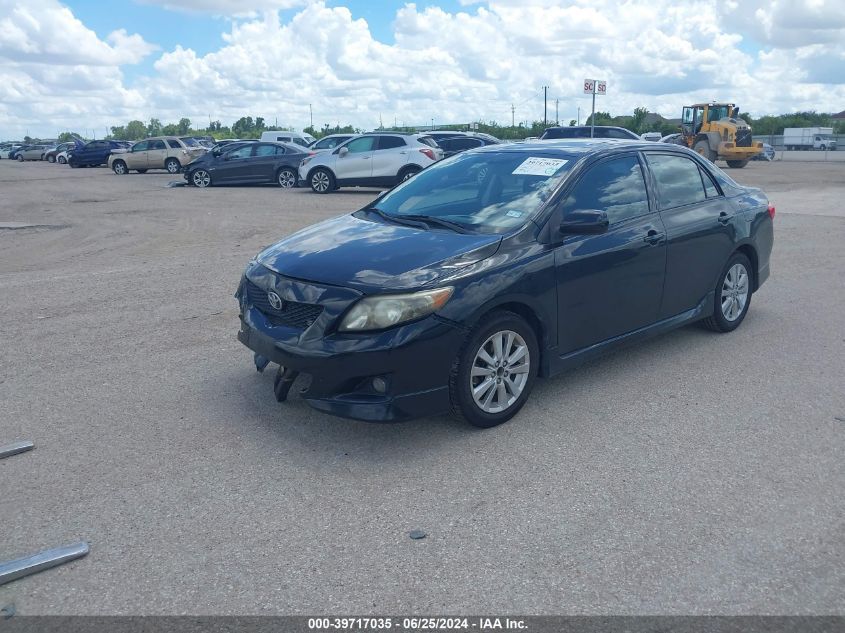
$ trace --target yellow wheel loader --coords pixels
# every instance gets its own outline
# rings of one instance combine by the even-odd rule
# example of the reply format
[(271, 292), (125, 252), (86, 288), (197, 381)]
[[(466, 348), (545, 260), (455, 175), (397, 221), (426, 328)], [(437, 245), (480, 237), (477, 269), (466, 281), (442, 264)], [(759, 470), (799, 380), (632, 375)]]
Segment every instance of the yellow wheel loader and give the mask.
[(712, 162), (719, 160), (725, 160), (730, 168), (743, 168), (751, 158), (763, 151), (763, 143), (752, 141), (752, 131), (750, 126), (738, 116), (739, 108), (730, 103), (710, 103), (685, 106), (682, 113), (682, 133), (681, 142)]

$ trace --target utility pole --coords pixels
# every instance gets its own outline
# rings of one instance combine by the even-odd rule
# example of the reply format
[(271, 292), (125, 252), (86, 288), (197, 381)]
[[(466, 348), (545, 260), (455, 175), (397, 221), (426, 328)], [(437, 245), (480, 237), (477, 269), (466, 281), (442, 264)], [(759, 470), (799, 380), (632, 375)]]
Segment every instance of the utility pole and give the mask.
[(313, 131), (313, 115), (312, 104), (309, 103), (310, 124), (310, 126)]
[(433, 117), (431, 120), (431, 129), (433, 132), (434, 128), (434, 123), (435, 119)]
[(577, 115), (577, 125), (580, 126), (580, 106), (578, 106)]
[(559, 126), (559, 99), (555, 98), (555, 124)]
[(547, 94), (548, 86), (543, 86), (544, 96), (544, 129), (547, 125)]
[(515, 126), (515, 107), (512, 103), (511, 109), (512, 113), (512, 126), (510, 127), (514, 128)]

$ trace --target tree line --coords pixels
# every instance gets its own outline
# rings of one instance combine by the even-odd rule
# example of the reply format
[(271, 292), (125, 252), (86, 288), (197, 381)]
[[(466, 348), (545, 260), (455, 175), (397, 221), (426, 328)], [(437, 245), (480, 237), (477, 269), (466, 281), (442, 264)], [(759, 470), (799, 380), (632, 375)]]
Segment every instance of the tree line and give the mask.
[[(255, 139), (266, 131), (282, 130), (287, 128), (268, 125), (263, 117), (244, 116), (238, 119), (230, 126), (224, 126), (219, 120), (211, 121), (207, 127), (195, 127), (189, 118), (181, 118), (178, 122), (163, 124), (158, 118), (151, 118), (148, 123), (138, 120), (129, 121), (126, 125), (110, 127), (111, 133), (107, 138), (118, 140), (136, 141), (153, 136), (208, 136), (215, 139), (232, 138)], [(750, 124), (755, 135), (780, 135), (787, 127), (833, 127), (835, 134), (845, 134), (845, 120), (834, 120), (832, 114), (808, 111), (774, 116), (768, 115), (755, 118), (743, 112), (739, 115)], [(613, 116), (607, 112), (595, 112), (595, 124), (619, 126), (640, 134), (653, 131), (666, 135), (680, 131), (678, 125), (660, 117), (650, 117), (647, 108), (635, 108), (633, 115), (621, 115)], [(559, 123), (552, 121), (535, 120), (512, 126), (501, 125), (495, 121), (477, 123), (477, 130), (504, 140), (520, 139), (541, 135), (545, 128)], [(302, 130), (318, 138), (329, 134), (342, 133), (359, 133), (365, 131), (350, 125), (334, 125), (324, 124), (321, 128), (307, 127)], [(58, 137), (61, 143), (81, 136), (74, 132), (65, 132)], [(399, 131), (424, 131), (425, 127), (390, 128)], [(589, 115), (583, 125), (590, 125), (593, 119)], [(569, 120), (569, 126), (576, 125), (576, 120)], [(465, 130), (469, 126), (457, 126)], [(27, 136), (26, 142), (34, 141)]]

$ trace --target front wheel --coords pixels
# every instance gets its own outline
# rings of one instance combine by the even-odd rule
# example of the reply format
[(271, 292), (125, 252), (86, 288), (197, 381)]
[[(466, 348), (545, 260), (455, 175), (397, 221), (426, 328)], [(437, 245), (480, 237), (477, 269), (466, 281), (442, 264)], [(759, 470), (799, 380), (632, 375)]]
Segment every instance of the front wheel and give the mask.
[(507, 422), (522, 408), (528, 397), (537, 374), (539, 363), (539, 348), (533, 328), (520, 316), (511, 312), (495, 312), (474, 330), (453, 364), (449, 382), (449, 387), (452, 412), (476, 427), (489, 428)]
[(711, 149), (709, 142), (705, 139), (701, 139), (695, 143), (693, 147), (694, 151), (702, 156), (711, 162), (715, 162), (717, 156), (715, 152)]
[(203, 170), (198, 170), (194, 172), (191, 178), (191, 182), (198, 188), (205, 188), (211, 185), (211, 179), (210, 175), (207, 171)]
[(55, 163), (56, 161), (56, 157), (53, 155), (49, 155), (47, 158), (48, 162), (51, 163)]
[(715, 299), (712, 315), (704, 321), (704, 325), (711, 330), (724, 333), (735, 330), (743, 321), (749, 309), (752, 291), (752, 269), (749, 259), (741, 253), (735, 253), (726, 264), (715, 290)]
[(165, 168), (169, 174), (175, 174), (179, 172), (181, 168), (181, 165), (178, 160), (174, 158), (169, 158), (165, 163)]
[(127, 166), (125, 162), (121, 160), (118, 160), (113, 162), (112, 168), (114, 173), (117, 175), (126, 175), (128, 172)]
[(24, 160), (24, 159), (22, 155), (18, 155), (17, 158), (18, 162), (23, 162)]
[(318, 167), (311, 175), (309, 179), (310, 186), (315, 193), (325, 194), (331, 191), (335, 188), (335, 181), (333, 175), (327, 170)]
[(288, 168), (281, 168), (277, 175), (277, 181), (280, 187), (286, 189), (296, 187), (297, 176), (293, 170)]
[(744, 168), (748, 164), (749, 160), (745, 159), (746, 160), (726, 160), (728, 167), (733, 168)]

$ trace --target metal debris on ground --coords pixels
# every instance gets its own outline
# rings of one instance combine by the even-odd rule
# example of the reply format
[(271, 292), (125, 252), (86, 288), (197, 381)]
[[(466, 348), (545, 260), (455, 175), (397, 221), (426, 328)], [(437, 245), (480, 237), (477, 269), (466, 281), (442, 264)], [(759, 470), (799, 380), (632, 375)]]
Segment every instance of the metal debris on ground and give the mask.
[(412, 539), (417, 540), (423, 539), (427, 536), (426, 532), (425, 532), (421, 530), (414, 530), (409, 533), (409, 537)]
[(10, 582), (15, 580), (65, 563), (86, 556), (89, 552), (89, 546), (85, 541), (75, 544), (47, 550), (22, 558), (6, 562), (0, 563), (0, 585)]
[(19, 441), (4, 446), (0, 446), (0, 459), (8, 457), (34, 449), (34, 443), (31, 441)]

